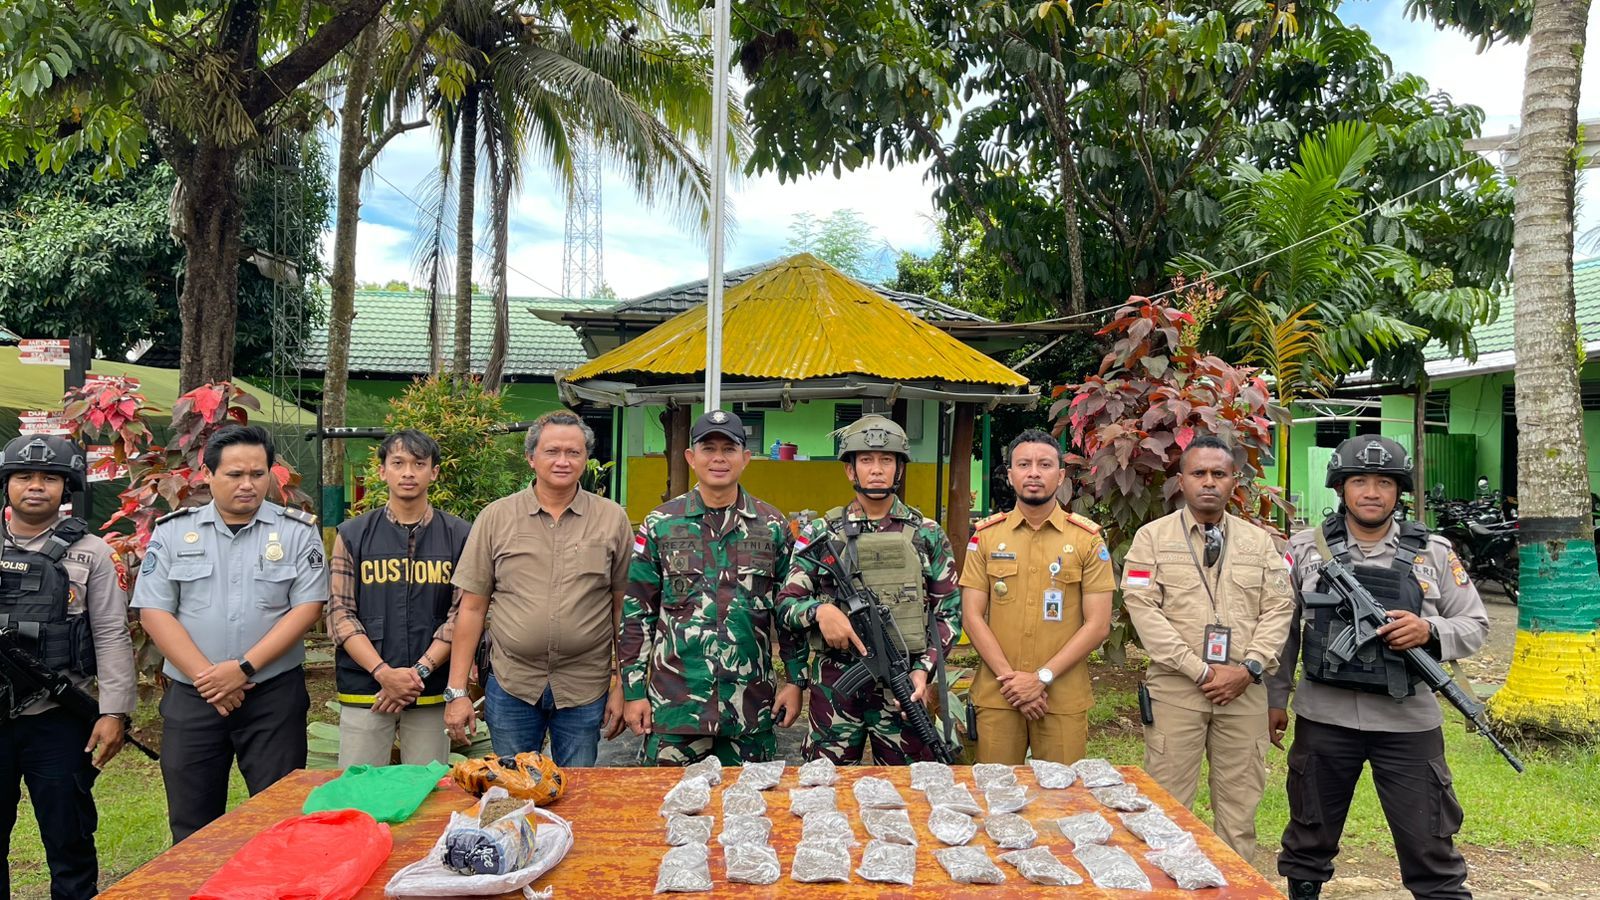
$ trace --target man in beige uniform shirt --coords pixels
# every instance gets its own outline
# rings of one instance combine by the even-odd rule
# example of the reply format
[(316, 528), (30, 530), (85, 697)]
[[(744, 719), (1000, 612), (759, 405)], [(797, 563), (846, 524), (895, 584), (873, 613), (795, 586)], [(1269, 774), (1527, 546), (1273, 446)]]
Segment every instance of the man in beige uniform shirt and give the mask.
[(496, 755), (543, 750), (548, 733), (554, 762), (561, 766), (592, 766), (597, 759), (599, 737), (613, 738), (623, 727), (621, 686), (614, 676), (615, 638), (627, 576), (632, 535), (626, 513), (617, 503), (581, 489), (580, 480), (594, 445), (594, 433), (577, 415), (563, 409), (542, 416), (526, 434), (525, 451), (537, 478), (531, 487), (488, 505), (474, 523), (452, 581), (462, 592), (455, 628), (446, 690), (446, 729), (458, 743), (471, 731), (474, 713), (465, 688), (487, 614), (492, 672), (485, 680), (485, 713)]
[(1087, 657), (1108, 634), (1115, 581), (1108, 552), (1094, 522), (1063, 510), (1056, 497), (1064, 478), (1059, 447), (1049, 433), (1029, 429), (1013, 440), (1008, 452), (1008, 476), (1018, 498), (1015, 509), (980, 522), (967, 548), (961, 579), (964, 627), (982, 661), (970, 697), (977, 714), (978, 762), (1021, 764), (1031, 749), (1033, 758), (1070, 764), (1085, 755), (1087, 712), (1092, 703)]
[(1181, 456), (1179, 476), (1186, 507), (1142, 527), (1135, 536), (1123, 566), (1124, 605), (1151, 660), (1145, 681), (1154, 715), (1145, 728), (1145, 768), (1156, 781), (1186, 807), (1195, 801), (1202, 756), (1209, 757), (1211, 803), (1217, 835), (1247, 861), (1256, 851), (1255, 815), (1265, 787), (1265, 753), (1268, 742), (1266, 690), (1261, 679), (1275, 667), (1294, 612), (1286, 563), (1268, 532), (1225, 512), (1237, 484), (1237, 465), (1232, 447), (1220, 440), (1206, 435), (1194, 440)]

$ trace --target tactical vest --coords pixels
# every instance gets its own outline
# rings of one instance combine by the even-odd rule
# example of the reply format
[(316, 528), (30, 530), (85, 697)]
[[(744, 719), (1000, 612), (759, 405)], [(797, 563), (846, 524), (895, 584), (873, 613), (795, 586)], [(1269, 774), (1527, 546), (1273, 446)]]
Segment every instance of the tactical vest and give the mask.
[[(391, 522), (385, 509), (377, 509), (340, 525), (338, 531), (350, 556), (357, 599), (357, 618), (383, 661), (395, 668), (411, 668), (431, 646), (434, 633), (447, 619), (454, 591), (451, 580), (470, 528), (467, 522), (436, 509), (429, 524), (416, 530), (414, 553), (409, 550), (407, 529)], [(340, 703), (370, 707), (382, 686), (341, 647), (336, 654), (336, 681)], [(426, 679), (417, 705), (439, 704), (448, 678), (448, 665), (441, 665)]]
[(63, 562), (66, 551), (89, 532), (87, 523), (78, 518), (68, 518), (60, 522), (40, 550), (31, 552), (11, 545), (0, 552), (0, 627), (13, 627), (47, 667), (86, 676), (95, 674), (96, 668), (93, 638), (86, 606), (84, 614), (68, 615), (71, 587), (70, 578)]
[(835, 508), (826, 514), (831, 531), (845, 540), (847, 559), (853, 553), (855, 565), (865, 586), (888, 608), (896, 628), (896, 646), (909, 654), (920, 654), (927, 649), (927, 613), (921, 560), (914, 543), (912, 529), (867, 533), (856, 531), (856, 523), (849, 522), (843, 508)]
[[(1308, 679), (1338, 687), (1372, 693), (1387, 694), (1398, 700), (1413, 695), (1421, 678), (1409, 671), (1402, 654), (1392, 651), (1381, 638), (1367, 642), (1351, 660), (1339, 665), (1327, 655), (1328, 646), (1345, 630), (1352, 627), (1347, 605), (1328, 607), (1305, 607), (1302, 645), (1304, 670)], [(1421, 523), (1401, 522), (1399, 544), (1392, 563), (1385, 567), (1359, 565), (1350, 567), (1355, 577), (1386, 610), (1403, 610), (1421, 616), (1423, 593), (1411, 570), (1414, 561), (1426, 551), (1429, 532)], [(1322, 525), (1329, 551), (1344, 562), (1349, 561), (1348, 538), (1343, 515)], [(1318, 592), (1327, 591), (1327, 585), (1319, 581)]]

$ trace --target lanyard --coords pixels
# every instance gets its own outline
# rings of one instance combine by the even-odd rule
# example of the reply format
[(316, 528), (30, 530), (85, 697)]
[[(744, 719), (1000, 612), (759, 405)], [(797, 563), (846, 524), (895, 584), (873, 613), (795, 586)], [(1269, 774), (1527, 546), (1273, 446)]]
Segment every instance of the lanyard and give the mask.
[[(1194, 565), (1199, 575), (1209, 601), (1213, 620), (1217, 620), (1218, 616), (1214, 592), (1206, 568), (1200, 561), (1194, 550), (1190, 536), (1189, 520), (1186, 511), (1180, 513), (1181, 521), (1184, 525), (1185, 544)], [(1216, 567), (1219, 584), (1228, 545), (1224, 529), (1222, 546), (1219, 552)]]

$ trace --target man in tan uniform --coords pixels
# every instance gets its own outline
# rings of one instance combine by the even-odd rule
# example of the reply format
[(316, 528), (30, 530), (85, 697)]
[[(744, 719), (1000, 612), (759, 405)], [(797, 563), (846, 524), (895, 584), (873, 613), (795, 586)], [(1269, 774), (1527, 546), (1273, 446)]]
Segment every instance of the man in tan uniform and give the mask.
[(1115, 582), (1109, 555), (1095, 523), (1063, 509), (1056, 498), (1064, 477), (1059, 446), (1048, 433), (1030, 429), (1013, 440), (1008, 452), (1008, 475), (1019, 501), (1012, 511), (980, 521), (968, 546), (961, 581), (965, 630), (982, 661), (970, 695), (977, 713), (979, 762), (1021, 764), (1030, 752), (1038, 759), (1071, 764), (1085, 755), (1087, 715), (1092, 699), (1086, 658), (1108, 635)]
[(1256, 850), (1255, 816), (1265, 785), (1265, 753), (1268, 742), (1267, 693), (1261, 678), (1275, 669), (1294, 611), (1286, 562), (1268, 532), (1226, 512), (1237, 483), (1237, 466), (1231, 446), (1209, 435), (1193, 441), (1181, 456), (1179, 476), (1186, 507), (1140, 528), (1123, 563), (1124, 604), (1150, 658), (1146, 681), (1154, 716), (1145, 728), (1145, 769), (1186, 807), (1195, 801), (1202, 756), (1209, 757), (1211, 802), (1217, 835), (1248, 861)]

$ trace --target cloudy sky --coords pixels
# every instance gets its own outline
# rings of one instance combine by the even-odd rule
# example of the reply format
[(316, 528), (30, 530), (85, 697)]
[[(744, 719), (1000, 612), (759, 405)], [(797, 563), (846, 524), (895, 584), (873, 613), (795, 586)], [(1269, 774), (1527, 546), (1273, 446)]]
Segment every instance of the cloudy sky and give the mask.
[[(931, 190), (920, 168), (874, 166), (835, 178), (830, 175), (780, 185), (775, 176), (745, 178), (730, 187), (737, 226), (725, 251), (728, 269), (773, 258), (781, 253), (794, 215), (808, 212), (820, 217), (842, 208), (855, 208), (893, 248), (926, 253), (935, 244)], [(1477, 105), (1486, 112), (1485, 134), (1502, 134), (1518, 121), (1525, 54), (1520, 46), (1497, 46), (1479, 55), (1472, 40), (1404, 17), (1404, 0), (1354, 0), (1344, 6), (1345, 19), (1367, 29), (1400, 71), (1412, 71), (1457, 101)], [(604, 178), (604, 278), (620, 296), (629, 297), (705, 276), (708, 262), (704, 243), (675, 224), (669, 214), (643, 206), (618, 176)], [(364, 192), (363, 219), (358, 238), (358, 278), (364, 282), (417, 281), (413, 264), (418, 207), (435, 154), (429, 133), (419, 132), (398, 139), (380, 158)], [(533, 173), (515, 207), (512, 221), (510, 290), (514, 296), (551, 296), (560, 294), (564, 216), (561, 194), (550, 180)], [(1600, 191), (1586, 185), (1580, 229), (1600, 218)], [(1580, 117), (1600, 116), (1600, 91), (1584, 91)], [(1585, 67), (1585, 86), (1600, 84), (1600, 54), (1590, 54)], [(1591, 14), (1591, 29), (1600, 18), (1599, 3)]]

